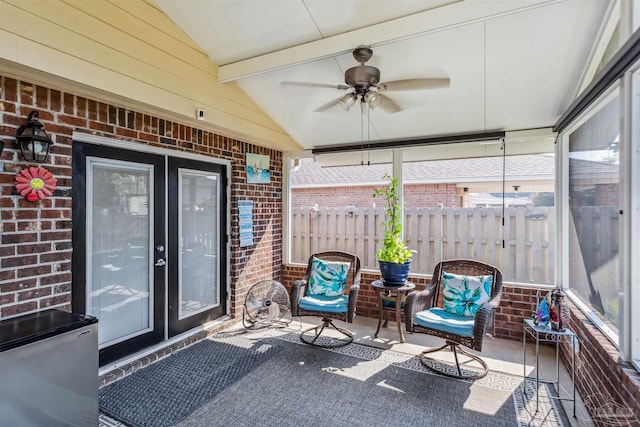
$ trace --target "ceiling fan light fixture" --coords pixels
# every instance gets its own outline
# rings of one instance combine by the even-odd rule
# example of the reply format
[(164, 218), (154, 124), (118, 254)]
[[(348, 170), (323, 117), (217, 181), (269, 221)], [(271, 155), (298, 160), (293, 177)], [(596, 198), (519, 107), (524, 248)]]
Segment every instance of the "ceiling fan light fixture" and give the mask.
[(340, 99), (339, 103), (343, 109), (347, 111), (355, 104), (356, 100), (356, 96), (354, 93), (350, 93), (345, 95)]
[(382, 99), (381, 95), (374, 91), (369, 91), (365, 94), (364, 99), (369, 105), (371, 109), (374, 109), (381, 105)]

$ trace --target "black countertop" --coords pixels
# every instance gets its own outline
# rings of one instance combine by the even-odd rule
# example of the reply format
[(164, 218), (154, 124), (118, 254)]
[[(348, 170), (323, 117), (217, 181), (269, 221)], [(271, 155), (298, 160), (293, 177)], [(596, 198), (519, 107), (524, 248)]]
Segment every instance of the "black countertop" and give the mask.
[(3, 320), (0, 320), (0, 352), (8, 350), (57, 335), (87, 326), (97, 322), (97, 318), (91, 316), (67, 312), (56, 309), (50, 309), (38, 312)]

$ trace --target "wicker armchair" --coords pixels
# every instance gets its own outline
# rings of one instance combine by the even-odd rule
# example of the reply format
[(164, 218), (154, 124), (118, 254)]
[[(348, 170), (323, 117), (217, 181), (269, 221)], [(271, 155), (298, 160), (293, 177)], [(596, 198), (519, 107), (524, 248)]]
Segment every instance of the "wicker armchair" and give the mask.
[[(317, 316), (322, 318), (322, 324), (308, 329), (302, 332), (300, 337), (303, 342), (312, 345), (322, 347), (338, 347), (346, 345), (353, 341), (353, 335), (349, 330), (336, 326), (331, 319), (336, 319), (352, 323), (356, 313), (356, 303), (360, 285), (361, 275), (360, 259), (356, 255), (339, 251), (327, 251), (314, 254), (310, 257), (304, 277), (294, 282), (290, 291), (292, 316)], [(314, 259), (330, 263), (349, 263), (344, 294), (333, 297), (324, 297), (320, 302), (316, 295), (310, 295), (310, 282)], [(339, 332), (345, 338), (336, 338), (325, 335), (320, 338), (325, 328), (331, 328)]]
[[(457, 259), (444, 261), (436, 265), (430, 285), (423, 291), (414, 291), (408, 295), (405, 305), (405, 313), (406, 331), (413, 333), (423, 333), (436, 336), (445, 339), (446, 343), (442, 347), (424, 350), (420, 356), (421, 363), (430, 370), (453, 378), (476, 379), (484, 377), (488, 371), (488, 366), (479, 356), (464, 350), (459, 346), (463, 345), (477, 351), (481, 351), (484, 337), (489, 327), (493, 325), (493, 318), (494, 310), (500, 303), (502, 287), (502, 275), (499, 268), (473, 260)], [(444, 309), (443, 283), (443, 276), (445, 272), (450, 274), (472, 276), (492, 276), (489, 300), (478, 306), (474, 316), (470, 317), (456, 314), (452, 314)], [(448, 346), (455, 357), (455, 371), (452, 366), (439, 364), (429, 360), (427, 354), (441, 350)], [(474, 360), (480, 364), (482, 370), (468, 369), (461, 369), (458, 357), (460, 353)]]

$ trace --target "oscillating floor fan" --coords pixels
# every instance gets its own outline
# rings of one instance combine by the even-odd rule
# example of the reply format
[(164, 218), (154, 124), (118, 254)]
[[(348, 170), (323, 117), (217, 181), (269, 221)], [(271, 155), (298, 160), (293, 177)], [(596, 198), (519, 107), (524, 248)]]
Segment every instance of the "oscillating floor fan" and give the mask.
[(243, 324), (246, 329), (274, 326), (280, 327), (288, 325), (292, 320), (290, 308), (290, 302), (289, 295), (286, 289), (280, 282), (273, 280), (263, 280), (253, 285), (249, 290), (246, 295), (243, 313)]

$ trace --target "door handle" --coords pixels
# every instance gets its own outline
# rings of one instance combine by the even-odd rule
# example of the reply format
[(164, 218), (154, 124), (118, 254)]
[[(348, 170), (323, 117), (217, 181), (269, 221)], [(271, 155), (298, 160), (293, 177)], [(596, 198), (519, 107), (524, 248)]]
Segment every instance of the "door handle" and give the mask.
[(154, 265), (154, 266), (158, 267), (161, 266), (165, 266), (166, 264), (166, 260), (161, 258), (157, 260), (156, 261)]

